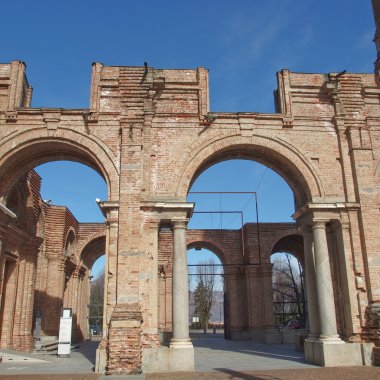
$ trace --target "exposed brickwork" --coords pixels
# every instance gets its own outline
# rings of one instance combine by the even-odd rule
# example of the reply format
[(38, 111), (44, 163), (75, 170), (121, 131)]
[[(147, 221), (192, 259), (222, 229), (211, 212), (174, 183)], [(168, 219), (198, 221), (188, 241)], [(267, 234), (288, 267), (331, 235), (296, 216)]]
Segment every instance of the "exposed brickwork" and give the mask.
[(141, 373), (141, 330), (142, 316), (137, 303), (133, 305), (118, 305), (114, 310), (109, 330), (107, 352), (108, 356), (107, 367), (107, 374), (111, 375), (124, 374), (136, 374)]

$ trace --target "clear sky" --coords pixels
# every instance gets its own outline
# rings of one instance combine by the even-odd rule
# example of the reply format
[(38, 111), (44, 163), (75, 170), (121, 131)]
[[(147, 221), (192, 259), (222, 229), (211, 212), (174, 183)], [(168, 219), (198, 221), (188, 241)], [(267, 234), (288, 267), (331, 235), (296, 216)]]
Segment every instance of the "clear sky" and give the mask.
[(91, 63), (97, 61), (109, 65), (142, 65), (146, 60), (150, 66), (160, 68), (192, 68), (203, 66), (210, 70), (211, 111), (250, 111), (273, 112), (273, 91), (276, 86), (275, 72), (285, 67), (293, 71), (320, 72), (339, 72), (345, 69), (356, 72), (372, 72), (376, 53), (373, 42), (374, 26), (370, 0), (140, 0), (14, 0), (1, 2), (2, 20), (0, 26), (0, 61), (21, 60), (26, 62), (29, 81), (34, 88), (33, 107), (88, 108), (89, 102)]
[[(0, 9), (3, 17), (0, 26), (0, 62), (4, 63), (20, 59), (27, 63), (27, 77), (34, 89), (32, 107), (88, 108), (91, 74), (91, 63), (95, 61), (110, 65), (142, 65), (146, 60), (150, 66), (160, 68), (184, 68), (207, 67), (210, 71), (210, 93), (211, 111), (242, 111), (273, 112), (273, 91), (276, 87), (276, 71), (286, 68), (301, 72), (372, 72), (376, 53), (372, 40), (375, 31), (370, 0), (158, 0), (133, 1), (129, 0), (14, 0), (2, 2)], [(289, 221), (293, 208), (290, 189), (274, 173), (250, 162), (230, 163), (226, 162), (205, 172), (194, 185), (193, 191), (258, 191), (260, 221)], [(53, 163), (37, 169), (43, 179), (43, 199), (52, 199), (54, 204), (67, 204), (79, 221), (103, 221), (94, 201), (96, 197), (106, 199), (106, 189), (103, 180), (96, 174), (84, 174), (78, 166)], [(210, 199), (205, 208), (218, 210), (242, 207), (247, 218), (255, 213), (252, 200), (239, 198), (233, 206), (224, 197)], [(208, 223), (222, 223), (214, 217)], [(197, 199), (200, 208), (203, 200)], [(54, 165), (60, 165), (59, 172)], [(223, 226), (230, 222), (223, 220)], [(230, 225), (234, 228), (235, 219)]]

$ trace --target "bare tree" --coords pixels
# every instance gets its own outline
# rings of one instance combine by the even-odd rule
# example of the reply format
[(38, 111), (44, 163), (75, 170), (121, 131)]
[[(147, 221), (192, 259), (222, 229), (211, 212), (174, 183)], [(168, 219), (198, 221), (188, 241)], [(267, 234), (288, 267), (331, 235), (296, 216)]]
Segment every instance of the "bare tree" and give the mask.
[(298, 260), (295, 262), (290, 254), (286, 253), (283, 258), (275, 260), (273, 264), (273, 288), (274, 310), (276, 315), (280, 316), (279, 322), (283, 324), (291, 317), (296, 317), (303, 326), (305, 326), (306, 316), (306, 310), (304, 288), (301, 266)]

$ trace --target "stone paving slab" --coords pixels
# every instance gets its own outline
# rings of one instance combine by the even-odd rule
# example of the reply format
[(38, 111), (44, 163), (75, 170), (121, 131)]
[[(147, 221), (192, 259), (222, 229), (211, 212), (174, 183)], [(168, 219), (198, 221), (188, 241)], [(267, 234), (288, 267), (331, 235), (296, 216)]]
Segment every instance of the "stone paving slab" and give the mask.
[(215, 379), (226, 380), (342, 380), (375, 380), (380, 379), (380, 367), (333, 367), (331, 368), (288, 369), (279, 370), (257, 371), (236, 371), (228, 369), (220, 369), (219, 371), (205, 372), (177, 372), (157, 374), (138, 375), (128, 376), (100, 376), (96, 374), (77, 374), (23, 375), (0, 375), (0, 379), (19, 380), (109, 380), (113, 379), (124, 380), (211, 380)]
[(334, 367), (332, 368), (319, 368), (297, 369), (270, 370), (266, 371), (238, 371), (222, 368), (218, 371), (208, 372), (182, 373), (178, 372), (161, 374), (150, 374), (146, 375), (146, 380), (210, 380), (214, 379), (227, 380), (237, 380), (241, 379), (248, 380), (338, 380), (342, 379), (347, 380), (373, 380), (380, 379), (380, 367)]
[[(80, 345), (80, 349), (72, 352), (70, 358), (59, 358), (53, 355), (36, 355), (37, 359), (42, 359), (46, 362), (20, 361), (0, 363), (0, 379), (21, 380), (109, 380), (113, 379), (124, 380), (202, 380), (217, 379), (278, 380), (319, 380), (360, 380), (380, 380), (380, 367), (347, 367), (325, 368), (315, 367), (304, 362), (303, 354), (295, 351), (291, 345), (275, 345), (255, 344), (249, 341), (241, 342), (226, 341), (222, 339), (193, 339), (196, 362), (196, 372), (185, 372), (163, 373), (128, 376), (107, 376), (93, 373), (95, 358), (95, 352), (98, 342), (86, 342)], [(25, 354), (25, 356), (34, 357), (34, 354)]]
[(200, 372), (216, 370), (222, 367), (237, 371), (246, 370), (258, 370), (296, 368), (318, 368), (318, 367), (305, 363), (303, 353), (295, 351), (293, 345), (273, 345), (254, 343), (251, 341), (233, 341), (221, 339), (209, 338), (193, 339), (193, 344), (195, 348), (195, 370)]

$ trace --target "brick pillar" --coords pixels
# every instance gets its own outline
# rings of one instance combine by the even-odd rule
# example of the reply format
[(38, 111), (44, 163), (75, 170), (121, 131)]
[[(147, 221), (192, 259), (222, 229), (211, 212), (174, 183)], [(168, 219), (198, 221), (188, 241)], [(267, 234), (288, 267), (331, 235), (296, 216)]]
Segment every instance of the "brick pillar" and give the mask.
[(270, 328), (274, 326), (274, 318), (273, 299), (272, 276), (272, 263), (265, 264), (261, 264), (260, 272), (261, 272), (262, 293), (261, 298), (262, 296), (263, 318), (263, 323), (265, 328)]
[(60, 257), (54, 255), (49, 257), (48, 258), (47, 283), (46, 292), (41, 303), (41, 316), (42, 330), (46, 336), (58, 337), (59, 331), (59, 324), (62, 305), (63, 307), (64, 288), (65, 278), (64, 265)]
[(247, 275), (246, 279), (247, 283), (247, 304), (249, 305), (248, 314), (249, 328), (251, 336), (249, 337), (252, 339), (262, 339), (262, 331), (266, 328), (273, 327), (274, 323), (273, 298), (272, 281), (272, 264), (268, 263), (269, 264), (262, 264), (259, 266), (248, 266)]
[(141, 373), (142, 360), (141, 333), (142, 315), (138, 303), (126, 305), (117, 305), (113, 311), (108, 334), (107, 356), (108, 356), (106, 371), (107, 375), (137, 374)]
[[(103, 326), (103, 336), (96, 353), (96, 358), (95, 371), (99, 373), (105, 373), (108, 359), (108, 352), (113, 351), (113, 346), (109, 347), (108, 345), (109, 341), (108, 340), (109, 336), (108, 331), (111, 324), (112, 313), (117, 302), (117, 294), (118, 296), (117, 285), (118, 257), (118, 241), (119, 225), (118, 221), (119, 217), (119, 206), (118, 202), (102, 202), (100, 205), (106, 214), (106, 233), (105, 256), (105, 272), (104, 295)], [(88, 285), (88, 300), (90, 295), (90, 285), (88, 280), (87, 287)]]
[(243, 334), (245, 334), (248, 326), (247, 315), (249, 312), (247, 309), (247, 298), (244, 285), (244, 271), (241, 266), (225, 267), (225, 284), (226, 298), (225, 307), (226, 311), (225, 330), (225, 335), (227, 339), (236, 339), (236, 340), (244, 338)]
[(81, 315), (81, 305), (80, 301), (81, 289), (81, 285), (83, 277), (80, 266), (73, 272), (70, 282), (71, 282), (71, 303), (69, 307), (71, 307), (73, 315), (72, 339), (75, 343), (80, 341), (85, 337), (83, 337), (80, 325)]
[(106, 335), (107, 329), (110, 322), (113, 307), (116, 303), (117, 297), (117, 288), (118, 244), (118, 233), (119, 229), (118, 222), (118, 211), (117, 207), (112, 209), (108, 210), (107, 217), (106, 244), (106, 250), (105, 254), (106, 258), (105, 273), (104, 305), (104, 312), (103, 327), (104, 335)]
[(22, 247), (22, 255), (19, 264), (19, 279), (17, 291), (15, 313), (13, 330), (12, 347), (22, 351), (30, 351), (34, 348), (33, 327), (34, 291), (35, 287), (36, 270), (36, 266), (38, 255), (38, 245), (33, 243)]

